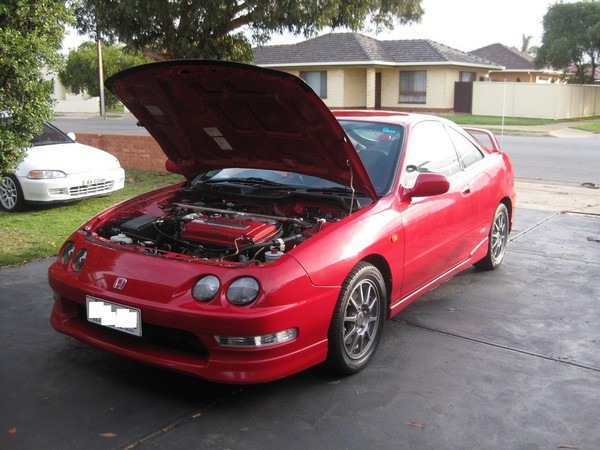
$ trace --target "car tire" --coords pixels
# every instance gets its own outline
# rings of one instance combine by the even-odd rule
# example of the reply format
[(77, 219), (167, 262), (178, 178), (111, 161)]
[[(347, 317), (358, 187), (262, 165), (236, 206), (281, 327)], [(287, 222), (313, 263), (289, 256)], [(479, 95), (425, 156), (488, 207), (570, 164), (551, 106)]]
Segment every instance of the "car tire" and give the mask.
[(504, 258), (505, 254), (506, 246), (508, 242), (509, 225), (510, 221), (508, 211), (504, 204), (500, 203), (496, 209), (491, 225), (488, 240), (488, 251), (485, 257), (475, 264), (476, 269), (481, 270), (493, 270), (500, 266)]
[(0, 205), (5, 211), (12, 212), (21, 210), (25, 207), (25, 202), (23, 192), (19, 182), (13, 174), (4, 175), (0, 184)]
[(372, 358), (375, 353), (382, 332), (386, 309), (386, 287), (383, 277), (377, 268), (367, 262), (361, 262), (354, 267), (343, 284), (330, 325), (328, 336), (328, 354), (326, 362), (326, 367), (335, 373), (345, 375), (355, 373), (364, 368)]

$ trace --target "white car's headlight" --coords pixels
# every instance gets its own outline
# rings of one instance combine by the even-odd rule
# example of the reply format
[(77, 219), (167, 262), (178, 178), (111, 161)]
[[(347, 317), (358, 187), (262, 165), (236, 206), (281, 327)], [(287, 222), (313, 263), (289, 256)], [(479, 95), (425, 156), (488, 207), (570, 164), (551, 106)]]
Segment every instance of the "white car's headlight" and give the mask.
[(260, 287), (258, 282), (256, 279), (249, 277), (242, 277), (234, 281), (229, 287), (227, 291), (227, 298), (230, 303), (243, 306), (253, 302), (258, 296)]
[(28, 173), (28, 179), (47, 179), (66, 178), (66, 173), (61, 171), (55, 170), (33, 170)]

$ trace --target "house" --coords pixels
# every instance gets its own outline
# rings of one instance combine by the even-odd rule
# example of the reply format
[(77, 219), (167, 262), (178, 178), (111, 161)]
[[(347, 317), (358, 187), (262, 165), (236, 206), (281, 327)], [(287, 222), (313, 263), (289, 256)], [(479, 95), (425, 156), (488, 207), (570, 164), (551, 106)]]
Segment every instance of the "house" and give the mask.
[(448, 112), (454, 110), (455, 82), (487, 80), (490, 71), (503, 69), (501, 65), (490, 62), (478, 56), (469, 54), (430, 40), (423, 39), (411, 40), (379, 40), (356, 33), (331, 33), (294, 44), (267, 46), (254, 49), (255, 64), (288, 72), (301, 77), (322, 97), (326, 105), (333, 109), (344, 108), (359, 108), (413, 111)]
[(527, 54), (499, 43), (497, 43), (469, 52), (475, 55), (504, 67), (502, 70), (494, 70), (490, 72), (489, 76), (492, 81), (520, 82), (537, 83), (561, 83), (561, 72), (547, 68), (537, 69), (531, 56)]

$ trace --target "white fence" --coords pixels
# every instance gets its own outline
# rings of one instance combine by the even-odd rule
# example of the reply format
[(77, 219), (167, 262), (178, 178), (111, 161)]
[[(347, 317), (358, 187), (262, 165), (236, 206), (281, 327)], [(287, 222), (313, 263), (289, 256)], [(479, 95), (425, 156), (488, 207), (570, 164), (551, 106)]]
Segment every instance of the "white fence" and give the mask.
[(472, 114), (476, 115), (558, 119), (575, 118), (600, 115), (600, 86), (594, 85), (544, 84), (511, 82), (474, 82), (473, 87)]

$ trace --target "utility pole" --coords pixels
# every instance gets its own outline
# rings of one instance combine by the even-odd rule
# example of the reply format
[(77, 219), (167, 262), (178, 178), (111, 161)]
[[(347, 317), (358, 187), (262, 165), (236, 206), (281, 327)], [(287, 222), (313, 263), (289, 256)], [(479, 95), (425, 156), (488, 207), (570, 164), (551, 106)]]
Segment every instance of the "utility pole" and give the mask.
[(103, 71), (102, 46), (101, 39), (101, 35), (99, 27), (97, 25), (96, 31), (97, 43), (98, 65), (99, 70), (98, 71), (99, 88), (100, 96), (100, 114), (102, 117), (106, 117), (105, 100), (104, 94)]

